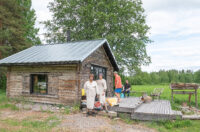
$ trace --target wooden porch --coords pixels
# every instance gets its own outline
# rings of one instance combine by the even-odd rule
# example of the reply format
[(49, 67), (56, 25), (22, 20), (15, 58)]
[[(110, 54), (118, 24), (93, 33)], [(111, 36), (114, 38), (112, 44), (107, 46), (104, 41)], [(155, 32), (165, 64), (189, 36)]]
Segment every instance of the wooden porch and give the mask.
[(149, 103), (144, 103), (137, 97), (133, 97), (129, 98), (126, 98), (122, 99), (120, 104), (117, 106), (111, 107), (110, 110), (115, 111), (119, 113), (128, 113), (130, 114), (132, 119), (141, 120), (167, 120), (182, 119), (182, 113), (179, 111), (175, 111), (171, 109), (171, 106), (170, 101), (166, 100), (155, 100)]

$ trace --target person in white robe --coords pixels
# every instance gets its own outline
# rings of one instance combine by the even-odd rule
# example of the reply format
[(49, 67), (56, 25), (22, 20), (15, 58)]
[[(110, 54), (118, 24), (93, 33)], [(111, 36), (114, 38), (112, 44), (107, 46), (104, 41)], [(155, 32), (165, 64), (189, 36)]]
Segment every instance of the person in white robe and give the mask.
[(94, 79), (94, 75), (92, 74), (90, 74), (89, 79), (89, 81), (86, 81), (84, 85), (84, 88), (86, 92), (86, 98), (87, 104), (88, 114), (91, 114), (94, 107), (95, 100), (95, 96), (98, 95), (99, 95), (99, 93), (96, 81), (92, 80)]
[(104, 78), (103, 80), (103, 75), (101, 72), (99, 75), (99, 80), (97, 80), (97, 84), (99, 92), (100, 102), (103, 106), (104, 105), (106, 112), (108, 112), (106, 102), (106, 96), (105, 98), (106, 94), (105, 96), (107, 88), (106, 80)]

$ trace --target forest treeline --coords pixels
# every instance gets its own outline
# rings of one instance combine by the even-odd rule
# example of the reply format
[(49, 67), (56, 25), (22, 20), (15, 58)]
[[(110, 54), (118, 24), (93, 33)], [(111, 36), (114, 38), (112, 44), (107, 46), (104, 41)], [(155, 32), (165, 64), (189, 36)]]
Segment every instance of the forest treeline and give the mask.
[(182, 83), (200, 83), (200, 70), (194, 72), (190, 70), (179, 70), (181, 71), (175, 70), (161, 70), (158, 72), (150, 72), (152, 73), (145, 72), (141, 72), (141, 71), (132, 76), (126, 76), (122, 75), (122, 80), (124, 83), (126, 79), (130, 81), (128, 82), (132, 84), (132, 85), (136, 85), (153, 84), (162, 84), (177, 83), (181, 82)]

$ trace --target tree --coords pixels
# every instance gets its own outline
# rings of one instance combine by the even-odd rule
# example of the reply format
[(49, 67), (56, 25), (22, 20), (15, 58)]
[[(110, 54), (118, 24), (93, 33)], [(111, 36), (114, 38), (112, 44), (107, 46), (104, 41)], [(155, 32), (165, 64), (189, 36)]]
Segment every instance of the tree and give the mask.
[(166, 71), (161, 70), (160, 72), (159, 70), (160, 79), (161, 83), (169, 83), (169, 79), (168, 75)]
[(37, 37), (36, 37), (38, 30), (39, 29), (34, 28), (35, 20), (35, 12), (31, 7), (31, 0), (1, 0), (0, 5), (0, 54), (0, 58), (2, 58), (12, 54), (18, 52), (35, 44), (39, 44), (41, 40)]
[(178, 71), (176, 70), (169, 70), (168, 72), (169, 82), (174, 83), (179, 81)]
[(200, 83), (200, 70), (199, 70), (195, 72), (194, 75), (194, 79), (196, 83)]
[(186, 73), (185, 78), (185, 82), (188, 83), (194, 82), (193, 73), (191, 70), (187, 70)]
[(128, 71), (132, 71), (135, 69), (140, 68), (141, 65), (150, 64), (150, 58), (146, 52), (146, 44), (150, 42), (150, 40), (147, 35), (149, 28), (146, 24), (145, 18), (144, 11), (141, 0), (100, 0), (86, 0), (84, 1), (80, 0), (54, 0), (54, 2), (51, 2), (49, 6), (50, 11), (53, 13), (53, 19), (44, 22), (48, 32), (45, 34), (47, 39), (47, 43), (59, 43), (66, 42), (67, 40), (66, 34), (69, 29), (71, 32), (71, 41), (82, 40), (89, 40), (93, 39), (106, 38), (109, 42), (114, 53), (118, 63), (121, 69), (127, 69)]
[(32, 4), (31, 0), (20, 0), (19, 3), (24, 8), (23, 15), (25, 19), (23, 20), (27, 23), (24, 26), (26, 31), (25, 36), (28, 42), (32, 44), (32, 45), (36, 45), (41, 44), (40, 38), (37, 36), (39, 29), (34, 27), (35, 25), (36, 17), (35, 10), (33, 9), (31, 9)]
[(153, 73), (150, 73), (152, 83), (155, 84), (159, 84), (160, 83), (160, 79), (159, 75), (155, 72), (151, 72)]
[[(39, 37), (37, 37), (38, 29), (34, 27), (36, 18), (35, 16), (35, 12), (31, 7), (31, 0), (1, 0), (0, 3), (0, 59), (7, 57), (7, 56), (20, 51), (33, 45), (41, 43)], [(5, 89), (6, 85), (6, 77), (5, 68), (0, 68), (0, 89)]]

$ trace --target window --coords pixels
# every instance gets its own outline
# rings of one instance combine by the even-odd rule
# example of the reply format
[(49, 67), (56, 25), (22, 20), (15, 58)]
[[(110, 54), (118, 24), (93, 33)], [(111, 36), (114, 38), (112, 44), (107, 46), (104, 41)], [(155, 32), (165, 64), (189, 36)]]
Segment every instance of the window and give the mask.
[(91, 73), (95, 74), (94, 75), (94, 79), (97, 80), (99, 79), (99, 74), (102, 73), (103, 74), (103, 78), (106, 79), (106, 68), (100, 66), (92, 65), (91, 68)]
[(42, 94), (47, 94), (47, 86), (48, 88), (47, 83), (48, 85), (47, 81), (48, 79), (46, 74), (32, 74), (31, 77), (31, 93)]

